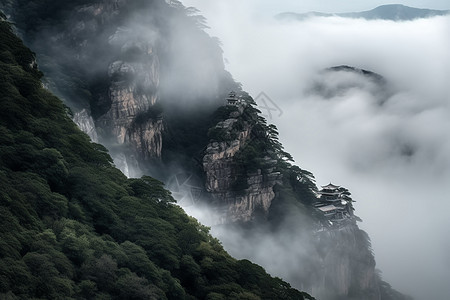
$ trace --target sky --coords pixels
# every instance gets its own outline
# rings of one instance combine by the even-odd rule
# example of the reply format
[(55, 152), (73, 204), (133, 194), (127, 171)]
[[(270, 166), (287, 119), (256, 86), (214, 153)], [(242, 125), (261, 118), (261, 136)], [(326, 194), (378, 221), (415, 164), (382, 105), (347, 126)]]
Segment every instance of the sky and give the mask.
[[(367, 10), (390, 2), (376, 1), (327, 1), (279, 1), (257, 0), (241, 1), (233, 0), (213, 1), (183, 0), (183, 5), (197, 7), (208, 20), (210, 34), (219, 37), (223, 44), (226, 67), (254, 98), (263, 90), (281, 110), (267, 119), (278, 126), (281, 140), (301, 168), (311, 171), (316, 177), (318, 184), (324, 185), (331, 181), (347, 188), (352, 192), (357, 215), (364, 220), (358, 225), (367, 232), (371, 238), (377, 264), (384, 277), (393, 287), (418, 299), (448, 299), (450, 292), (448, 281), (450, 277), (450, 217), (450, 188), (450, 84), (450, 16), (404, 22), (351, 20), (339, 18), (317, 18), (299, 22), (277, 22), (271, 16), (284, 11), (305, 12), (311, 11), (334, 12), (349, 12)], [(358, 75), (345, 73), (322, 73), (323, 69), (337, 65), (348, 65), (373, 71), (383, 76), (389, 84), (390, 94), (381, 102), (374, 83)], [(450, 9), (449, 1), (402, 1), (404, 5), (423, 8)], [(317, 93), (312, 88), (319, 83), (331, 91), (350, 84), (350, 87), (329, 98)]]
[[(186, 6), (192, 6), (201, 9), (204, 14), (213, 16), (214, 12), (218, 12), (218, 7), (228, 7), (236, 5), (243, 6), (252, 7), (252, 14), (267, 16), (287, 11), (301, 13), (312, 11), (317, 11), (331, 13), (352, 12), (369, 10), (381, 5), (390, 4), (401, 4), (412, 7), (434, 9), (441, 9), (445, 10), (450, 8), (448, 0), (434, 0), (430, 1), (422, 0), (398, 1), (394, 2), (388, 1), (371, 1), (373, 0), (359, 1), (355, 0), (351, 1), (321, 0), (282, 0), (278, 1), (270, 0), (249, 0), (245, 1), (229, 0), (216, 0), (212, 1), (198, 0), (183, 0), (182, 3)], [(240, 8), (238, 11), (236, 8), (236, 14), (243, 10)]]

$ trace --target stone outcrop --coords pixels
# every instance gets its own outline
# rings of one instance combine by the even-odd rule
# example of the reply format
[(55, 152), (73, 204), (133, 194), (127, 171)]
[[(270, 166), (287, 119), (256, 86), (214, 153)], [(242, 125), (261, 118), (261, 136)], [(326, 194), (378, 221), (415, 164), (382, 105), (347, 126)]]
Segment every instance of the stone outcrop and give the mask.
[(236, 159), (237, 153), (245, 147), (251, 141), (253, 125), (245, 121), (243, 128), (237, 130), (233, 127), (239, 120), (243, 111), (242, 106), (238, 112), (233, 112), (228, 119), (218, 123), (215, 128), (221, 130), (226, 139), (222, 141), (211, 141), (207, 146), (203, 160), (203, 167), (206, 177), (205, 183), (206, 191), (209, 192), (214, 202), (214, 206), (219, 208), (221, 217), (218, 223), (241, 222), (246, 222), (252, 220), (257, 213), (267, 214), (272, 201), (275, 197), (274, 186), (281, 181), (281, 173), (273, 171), (273, 166), (276, 162), (267, 157), (261, 158), (264, 162), (264, 169), (258, 169), (253, 172), (244, 172)]
[[(154, 105), (162, 104), (168, 112), (174, 108), (182, 110), (192, 108), (194, 104), (214, 108), (218, 106), (219, 94), (237, 86), (229, 73), (224, 70), (224, 62), (218, 40), (212, 38), (202, 30), (201, 18), (185, 15), (183, 4), (168, 1), (92, 0), (83, 2), (69, 2), (62, 5), (49, 5), (55, 12), (45, 16), (45, 21), (32, 21), (29, 28), (20, 28), (19, 32), (25, 36), (38, 54), (39, 64), (51, 83), (48, 88), (62, 98), (73, 111), (88, 110), (94, 121), (99, 142), (106, 146), (114, 158), (133, 155), (143, 169), (148, 170), (154, 165), (152, 160), (161, 158), (163, 129), (171, 127), (154, 112)], [(30, 11), (25, 2), (9, 1), (16, 3), (8, 6), (7, 13), (14, 15), (21, 9)], [(117, 166), (124, 164), (116, 161)]]
[(317, 234), (315, 243), (318, 250), (315, 254), (316, 267), (311, 275), (314, 279), (310, 288), (319, 299), (360, 299), (377, 300), (381, 299), (380, 282), (380, 278), (375, 268), (375, 260), (371, 250), (370, 241), (366, 233), (358, 228), (354, 221), (338, 229), (328, 230), (324, 230)]
[[(108, 47), (108, 59), (103, 61), (101, 68), (107, 67), (107, 76), (105, 80), (107, 84), (106, 91), (95, 96), (97, 105), (108, 108), (100, 115), (96, 117), (95, 124), (98, 129), (100, 140), (115, 147), (112, 153), (118, 167), (129, 176), (134, 173), (128, 162), (131, 159), (135, 165), (135, 160), (142, 161), (161, 157), (163, 122), (160, 116), (150, 115), (148, 113), (158, 101), (158, 93), (160, 78), (160, 67), (159, 58), (155, 50), (156, 34), (149, 28), (142, 32), (135, 29), (133, 24), (113, 24), (127, 1), (122, 0), (118, 1), (96, 1), (91, 4), (79, 7), (76, 11), (78, 15), (76, 24), (71, 30), (66, 39), (77, 41), (79, 62), (92, 63), (95, 71), (96, 62), (90, 62), (90, 55), (95, 47)], [(105, 28), (117, 28), (110, 34), (104, 36)], [(102, 40), (93, 40), (98, 35)], [(124, 152), (119, 151), (121, 145)], [(122, 159), (125, 155), (126, 159)]]
[(93, 119), (86, 109), (82, 109), (81, 111), (75, 113), (73, 119), (73, 120), (81, 130), (87, 134), (90, 137), (92, 141), (97, 143), (98, 141), (98, 135), (96, 130), (94, 121)]
[[(125, 57), (138, 59), (136, 62), (119, 60), (113, 62), (109, 65), (108, 72), (110, 83), (108, 96), (111, 103), (110, 109), (98, 119), (98, 126), (102, 127), (104, 131), (115, 139), (116, 143), (129, 145), (139, 158), (144, 160), (161, 157), (163, 121), (157, 116), (150, 117), (146, 114), (155, 104), (158, 98), (157, 94), (159, 83), (159, 60), (153, 48), (152, 41), (128, 36), (128, 30), (120, 27), (109, 39), (110, 44), (120, 49), (121, 54)], [(139, 116), (142, 120), (138, 121)]]
[(148, 161), (148, 160), (161, 157), (162, 145), (162, 133), (164, 128), (162, 119), (149, 119), (140, 124), (135, 124), (130, 127), (125, 138), (124, 143), (131, 145), (134, 150), (137, 154), (139, 158)]
[[(88, 134), (92, 140), (107, 145), (116, 164), (125, 174), (133, 174), (131, 166), (126, 162), (131, 161), (134, 166), (138, 162), (161, 157), (163, 123), (161, 116), (149, 113), (158, 101), (160, 81), (160, 59), (156, 50), (159, 44), (157, 30), (151, 23), (143, 25), (140, 19), (128, 19), (124, 17), (129, 13), (128, 9), (131, 4), (129, 0), (95, 0), (88, 4), (75, 6), (69, 17), (53, 30), (48, 32), (44, 30), (36, 38), (37, 49), (44, 49), (46, 55), (55, 57), (54, 62), (65, 67), (69, 75), (51, 72), (57, 69), (50, 64), (50, 80), (60, 96), (67, 100), (69, 106), (75, 107), (74, 120), (82, 130)], [(67, 84), (67, 78), (74, 79), (74, 84)], [(121, 159), (125, 156), (126, 160)]]

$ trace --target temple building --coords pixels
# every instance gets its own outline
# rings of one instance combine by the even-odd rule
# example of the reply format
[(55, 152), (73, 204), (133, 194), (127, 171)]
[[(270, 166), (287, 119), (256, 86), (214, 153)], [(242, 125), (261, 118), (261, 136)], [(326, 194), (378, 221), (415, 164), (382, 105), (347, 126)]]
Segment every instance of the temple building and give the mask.
[(342, 187), (334, 185), (331, 183), (327, 184), (329, 185), (322, 186), (322, 188), (319, 192), (320, 198), (321, 201), (325, 201), (333, 203), (339, 201), (340, 201), (342, 193), (344, 193), (339, 189)]
[(227, 100), (226, 98), (227, 102), (227, 105), (231, 105), (235, 106), (239, 104), (240, 100), (236, 95), (237, 94), (233, 91), (231, 91), (228, 95)]
[(331, 216), (335, 215), (337, 211), (337, 207), (336, 207), (333, 205), (328, 205), (324, 206), (321, 206), (317, 208), (326, 216)]
[(329, 183), (328, 185), (322, 186), (322, 189), (318, 193), (318, 200), (314, 203), (314, 207), (319, 211), (332, 223), (338, 223), (345, 220), (352, 218), (353, 214), (352, 199), (348, 197), (349, 193), (346, 193), (347, 190), (339, 186)]

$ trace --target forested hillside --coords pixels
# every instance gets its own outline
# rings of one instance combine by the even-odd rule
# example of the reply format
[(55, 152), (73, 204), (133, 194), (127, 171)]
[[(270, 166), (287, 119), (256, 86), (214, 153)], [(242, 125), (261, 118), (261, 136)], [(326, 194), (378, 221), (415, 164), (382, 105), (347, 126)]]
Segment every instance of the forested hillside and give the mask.
[(280, 279), (270, 277), (262, 268), (246, 260), (235, 260), (225, 252), (219, 242), (208, 234), (208, 229), (184, 213), (161, 183), (150, 177), (129, 180), (114, 166), (105, 148), (90, 141), (88, 136), (80, 131), (70, 119), (70, 110), (57, 98), (43, 88), (40, 80), (42, 73), (38, 70), (33, 54), (13, 33), (10, 25), (2, 15), (0, 23), (0, 258), (0, 298), (5, 299), (302, 299), (311, 297), (294, 289)]

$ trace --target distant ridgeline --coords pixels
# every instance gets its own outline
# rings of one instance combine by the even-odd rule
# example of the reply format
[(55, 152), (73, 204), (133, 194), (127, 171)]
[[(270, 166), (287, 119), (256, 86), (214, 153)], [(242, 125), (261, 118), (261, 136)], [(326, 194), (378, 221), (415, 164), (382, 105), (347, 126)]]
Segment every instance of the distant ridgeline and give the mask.
[(437, 16), (441, 16), (450, 14), (450, 10), (436, 10), (415, 8), (397, 4), (392, 4), (388, 5), (383, 5), (368, 11), (345, 13), (325, 13), (317, 12), (299, 13), (287, 12), (276, 15), (277, 20), (297, 20), (302, 21), (314, 17), (330, 17), (334, 16), (348, 18), (359, 18), (369, 20), (380, 20), (403, 21), (409, 21), (424, 18), (429, 18)]
[(13, 33), (10, 25), (1, 13), (0, 28), (0, 269), (0, 299), (249, 299), (314, 299), (307, 294), (297, 291), (280, 279), (270, 277), (261, 267), (246, 260), (234, 260), (223, 249), (219, 242), (208, 234), (208, 229), (184, 213), (160, 182), (150, 177), (128, 179), (112, 165), (112, 160), (103, 146), (91, 142), (88, 136), (80, 131), (68, 116), (69, 110), (59, 99), (43, 88), (40, 79), (43, 75), (37, 68), (34, 55)]

